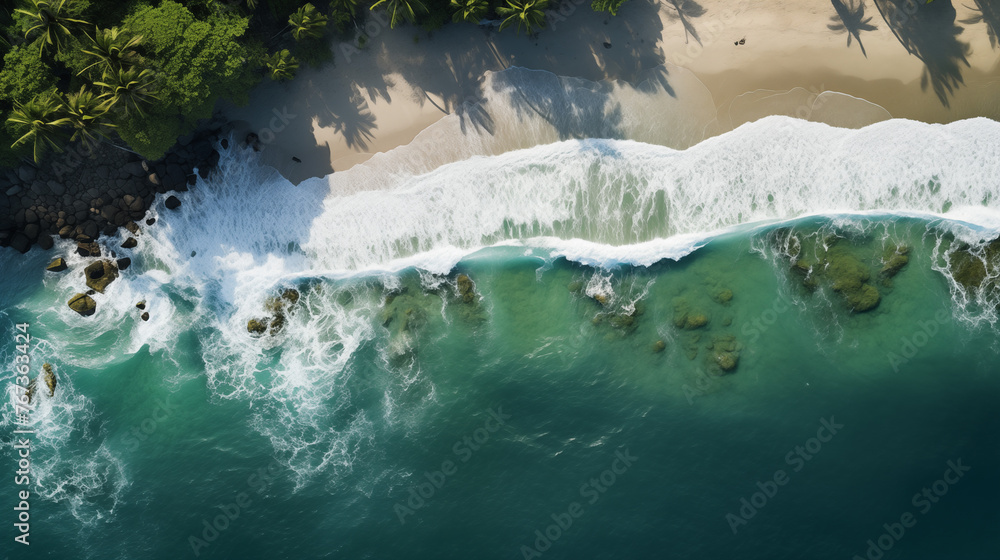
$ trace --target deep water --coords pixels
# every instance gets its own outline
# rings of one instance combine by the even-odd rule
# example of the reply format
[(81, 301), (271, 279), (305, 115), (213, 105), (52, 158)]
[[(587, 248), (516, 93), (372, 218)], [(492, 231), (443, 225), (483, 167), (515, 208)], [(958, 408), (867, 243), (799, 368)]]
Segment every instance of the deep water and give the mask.
[[(288, 185), (238, 154), (224, 157), (222, 176), (194, 188), (192, 201), (142, 234), (130, 269), (98, 299), (98, 314), (84, 320), (64, 305), (81, 283), (83, 262), (67, 243), (56, 247), (72, 265), (64, 274), (42, 272), (52, 254), (2, 255), (2, 363), (15, 363), (15, 324), (30, 323), (33, 376), (49, 361), (60, 380), (54, 398), (39, 384), (33, 421), (30, 548), (14, 543), (13, 370), (5, 369), (6, 404), (0, 433), (5, 557), (102, 559), (255, 558), (669, 558), (852, 559), (880, 541), (885, 559), (985, 559), (998, 557), (1000, 347), (993, 280), (999, 267), (985, 258), (986, 278), (971, 288), (955, 281), (955, 253), (985, 256), (997, 203), (978, 195), (997, 179), (965, 169), (959, 179), (940, 162), (926, 163), (922, 196), (897, 196), (885, 175), (860, 188), (874, 201), (828, 208), (814, 196), (814, 208), (796, 208), (809, 194), (777, 192), (770, 220), (765, 207), (707, 211), (695, 193), (698, 172), (723, 182), (721, 170), (691, 167), (691, 179), (661, 189), (636, 166), (620, 181), (602, 157), (640, 154), (654, 172), (658, 162), (642, 144), (580, 145), (578, 157), (592, 166), (588, 182), (567, 182), (519, 208), (515, 201), (482, 203), (496, 214), (495, 230), (461, 212), (468, 201), (428, 175), (404, 180), (384, 193), (330, 194), (331, 184)], [(328, 214), (353, 205), (388, 208), (431, 192), (438, 210), (414, 208), (385, 239), (339, 236)], [(564, 177), (552, 154), (575, 150), (564, 145), (519, 153), (523, 165), (547, 161), (535, 179)], [(987, 158), (997, 148), (977, 145), (967, 123), (950, 140)], [(971, 192), (981, 199), (940, 215), (939, 199)], [(270, 331), (256, 338), (246, 331), (249, 319), (272, 320)], [(564, 190), (579, 192), (575, 207), (558, 211)], [(278, 189), (288, 193), (285, 207), (265, 212)], [(146, 300), (150, 322), (139, 320), (139, 300)], [(807, 125), (786, 119), (777, 123), (786, 131)], [(668, 158), (708, 157), (689, 150)], [(750, 170), (735, 163), (739, 184)], [(860, 171), (842, 180), (865, 181)]]

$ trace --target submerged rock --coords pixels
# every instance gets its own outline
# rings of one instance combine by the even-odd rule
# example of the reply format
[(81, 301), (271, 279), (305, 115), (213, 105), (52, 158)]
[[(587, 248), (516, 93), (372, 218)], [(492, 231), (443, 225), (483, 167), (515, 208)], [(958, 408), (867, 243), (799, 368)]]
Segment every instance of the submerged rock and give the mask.
[(723, 289), (714, 295), (713, 298), (716, 302), (722, 305), (728, 305), (731, 301), (733, 297), (733, 292), (729, 289)]
[(991, 291), (997, 289), (997, 282), (996, 278), (1000, 272), (1000, 237), (979, 248), (975, 248), (963, 244), (949, 255), (949, 267), (953, 280), (968, 293), (975, 293), (985, 289)]
[(708, 348), (711, 352), (711, 361), (724, 373), (731, 373), (737, 368), (742, 347), (737, 341), (734, 335), (722, 335), (714, 337)]
[(659, 353), (665, 350), (666, 346), (666, 343), (662, 340), (657, 340), (653, 345), (653, 352), (655, 353)]
[(100, 260), (92, 263), (86, 267), (85, 272), (87, 286), (101, 293), (104, 293), (105, 288), (118, 277), (118, 268), (112, 261), (106, 260)]
[(96, 302), (88, 295), (81, 293), (76, 293), (68, 302), (69, 307), (78, 313), (83, 316), (92, 316), (96, 310)]
[(880, 271), (880, 276), (886, 279), (890, 279), (900, 272), (900, 270), (908, 264), (909, 258), (909, 247), (905, 245), (899, 245), (897, 246), (891, 246), (887, 248), (883, 257), (883, 265)]
[(476, 299), (476, 295), (473, 282), (466, 274), (459, 274), (456, 279), (456, 282), (459, 294), (463, 302), (467, 304), (473, 303)]
[(877, 307), (880, 301), (880, 295), (876, 287), (868, 283), (871, 277), (871, 272), (868, 266), (855, 257), (841, 250), (832, 251), (827, 255), (826, 266), (824, 273), (830, 282), (832, 290), (841, 294), (850, 309), (856, 313), (868, 311)]
[(44, 372), (43, 377), (45, 384), (49, 391), (49, 396), (53, 398), (57, 383), (57, 378), (50, 363), (44, 363), (43, 368)]
[(53, 260), (46, 268), (47, 271), (54, 272), (59, 272), (63, 271), (67, 269), (67, 265), (64, 259), (60, 257)]

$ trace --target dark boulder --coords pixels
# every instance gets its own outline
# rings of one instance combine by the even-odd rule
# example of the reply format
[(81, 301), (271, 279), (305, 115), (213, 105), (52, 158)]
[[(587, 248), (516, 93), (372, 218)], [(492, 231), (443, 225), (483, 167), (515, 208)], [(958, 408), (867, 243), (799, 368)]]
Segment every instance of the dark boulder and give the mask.
[(60, 272), (66, 270), (67, 266), (64, 259), (60, 257), (53, 260), (46, 268), (47, 271), (54, 272)]
[(165, 207), (168, 209), (173, 210), (177, 208), (181, 205), (181, 201), (175, 196), (171, 196), (166, 199), (165, 203)]

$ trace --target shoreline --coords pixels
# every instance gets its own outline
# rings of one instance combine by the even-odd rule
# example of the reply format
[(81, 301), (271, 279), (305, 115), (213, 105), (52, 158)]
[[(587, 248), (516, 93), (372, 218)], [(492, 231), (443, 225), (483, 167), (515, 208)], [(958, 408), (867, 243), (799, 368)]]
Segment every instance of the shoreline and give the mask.
[[(763, 6), (744, 1), (734, 6), (723, 0), (704, 0), (682, 17), (672, 2), (659, 6), (647, 0), (629, 0), (615, 18), (567, 1), (567, 15), (548, 18), (549, 26), (533, 38), (466, 25), (450, 25), (429, 34), (407, 25), (388, 31), (375, 16), (369, 21), (372, 37), (363, 50), (346, 43), (334, 43), (335, 65), (316, 70), (303, 68), (296, 79), (286, 84), (264, 83), (251, 93), (251, 101), (246, 107), (224, 107), (223, 114), (249, 132), (269, 129), (268, 114), (283, 107), (298, 116), (266, 149), (265, 160), (293, 183), (342, 171), (413, 141), (419, 133), (449, 114), (455, 114), (466, 101), (482, 98), (483, 75), (513, 66), (548, 71), (562, 77), (598, 82), (635, 84), (661, 64), (675, 64), (689, 70), (707, 89), (719, 114), (719, 125), (709, 135), (716, 135), (764, 114), (795, 114), (802, 101), (783, 107), (744, 106), (748, 95), (765, 89), (784, 93), (800, 87), (815, 96), (825, 91), (842, 93), (882, 107), (891, 117), (942, 123), (978, 116), (1000, 119), (1000, 52), (991, 47), (984, 24), (968, 25), (957, 37), (925, 39), (924, 51), (965, 52), (961, 43), (968, 42), (967, 54), (953, 60), (964, 83), (945, 96), (947, 108), (933, 90), (934, 82), (948, 79), (954, 68), (944, 67), (941, 78), (921, 87), (925, 64), (906, 49), (872, 5), (866, 15), (878, 29), (861, 34), (867, 57), (862, 54), (856, 39), (848, 48), (845, 34), (830, 31), (832, 5), (804, 5), (793, 0), (780, 0)], [(955, 21), (970, 18), (971, 9), (956, 4)], [(737, 114), (729, 115), (736, 101)]]

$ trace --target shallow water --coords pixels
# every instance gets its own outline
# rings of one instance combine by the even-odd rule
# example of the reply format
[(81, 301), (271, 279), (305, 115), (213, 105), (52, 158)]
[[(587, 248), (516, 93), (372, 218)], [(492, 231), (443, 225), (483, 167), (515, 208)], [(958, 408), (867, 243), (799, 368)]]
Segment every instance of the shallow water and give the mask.
[[(83, 320), (64, 305), (81, 284), (83, 261), (58, 244), (72, 268), (61, 275), (41, 272), (51, 255), (3, 256), (3, 333), (30, 322), (32, 364), (52, 363), (60, 380), (55, 397), (35, 396), (30, 557), (73, 558), (526, 558), (719, 557), (764, 558), (853, 558), (909, 513), (915, 523), (891, 539), (883, 558), (992, 558), (999, 549), (995, 402), (1000, 394), (996, 301), (987, 279), (971, 290), (955, 283), (951, 255), (997, 237), (997, 123), (983, 119), (942, 126), (891, 120), (856, 132), (772, 117), (681, 152), (629, 141), (573, 141), (446, 165), (428, 174), (398, 177), (383, 190), (342, 194), (340, 174), (294, 187), (244, 153), (225, 154), (219, 176), (195, 187), (176, 214), (155, 207), (159, 222), (139, 237), (132, 268), (100, 295), (97, 315)], [(878, 306), (863, 313), (850, 310), (841, 270), (849, 270), (878, 292)], [(281, 332), (252, 337), (246, 323), (276, 316), (266, 301), (290, 289), (300, 297), (283, 303)], [(881, 271), (902, 246), (909, 260), (894, 276)], [(10, 406), (5, 408), (1, 441), (13, 442)], [(5, 365), (18, 353), (11, 334), (1, 346)], [(924, 488), (946, 491), (933, 502), (918, 495)], [(146, 300), (150, 322), (138, 320), (139, 300)], [(3, 455), (0, 469), (17, 470), (11, 454)], [(16, 487), (6, 475), (0, 489), (12, 497)], [(13, 371), (4, 371), (11, 402)]]

